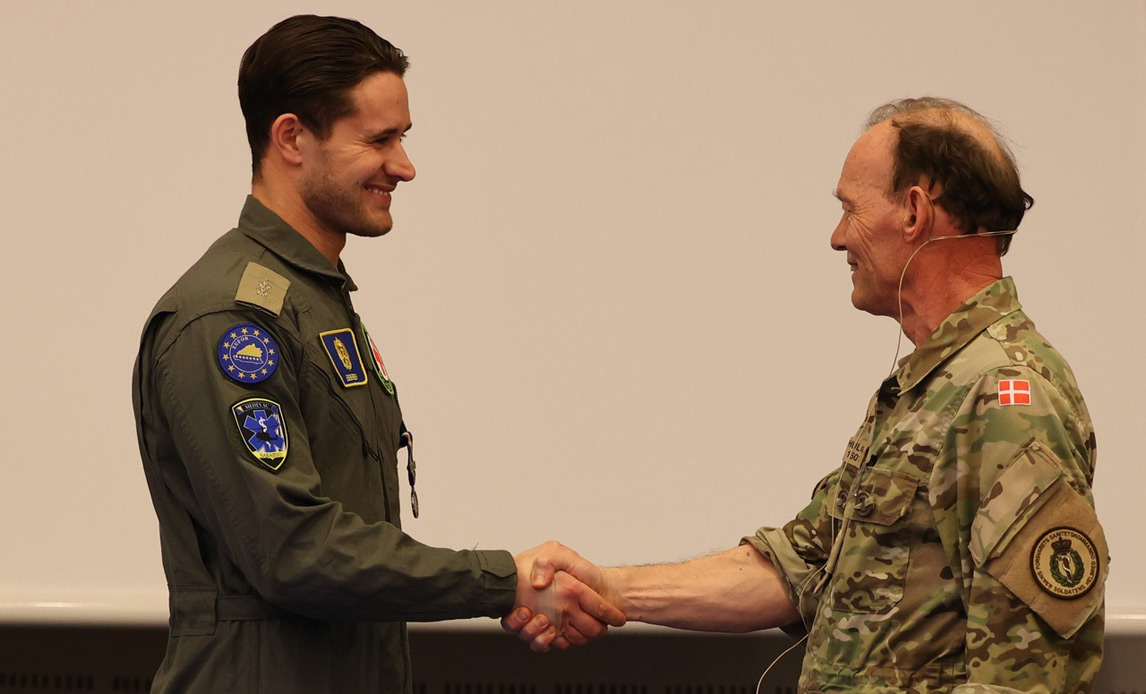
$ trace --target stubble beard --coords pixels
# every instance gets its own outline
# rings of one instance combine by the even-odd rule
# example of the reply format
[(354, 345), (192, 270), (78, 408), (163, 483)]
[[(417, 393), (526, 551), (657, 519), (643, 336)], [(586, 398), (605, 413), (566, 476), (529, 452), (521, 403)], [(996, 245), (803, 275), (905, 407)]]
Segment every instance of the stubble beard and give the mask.
[(303, 202), (323, 227), (340, 234), (364, 237), (377, 237), (385, 234), (393, 227), (387, 212), (385, 220), (376, 219), (370, 213), (361, 197), (346, 189), (333, 180), (329, 173), (324, 171), (320, 176), (307, 182), (301, 192)]

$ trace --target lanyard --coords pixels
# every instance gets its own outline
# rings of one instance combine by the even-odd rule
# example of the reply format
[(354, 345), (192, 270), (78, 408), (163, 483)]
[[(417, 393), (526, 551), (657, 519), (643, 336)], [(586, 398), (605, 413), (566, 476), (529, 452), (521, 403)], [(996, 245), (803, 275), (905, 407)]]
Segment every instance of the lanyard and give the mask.
[(419, 499), (415, 488), (416, 476), (416, 464), (414, 459), (413, 442), (412, 434), (402, 422), (400, 437), (402, 444), (407, 450), (408, 461), (407, 466), (408, 479), (411, 492), (411, 508), (413, 517), (418, 519), (419, 513)]

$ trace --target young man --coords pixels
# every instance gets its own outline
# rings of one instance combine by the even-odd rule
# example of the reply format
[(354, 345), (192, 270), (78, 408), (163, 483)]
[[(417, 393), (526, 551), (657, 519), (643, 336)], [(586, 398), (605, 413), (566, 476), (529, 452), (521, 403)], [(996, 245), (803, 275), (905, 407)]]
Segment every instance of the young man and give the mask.
[[(340, 258), (348, 234), (375, 238), (390, 231), (392, 196), (416, 172), (401, 143), (412, 122), (403, 78), (408, 62), (402, 52), (358, 22), (334, 17), (294, 16), (274, 26), (245, 52), (239, 73), (239, 95), (252, 152), (253, 185), (236, 227), (219, 239), (158, 303), (145, 325), (134, 375), (133, 396), (142, 460), (159, 522), (171, 607), (169, 649), (154, 682), (153, 692), (398, 692), (411, 690), (405, 622), (505, 615), (517, 604), (541, 611), (542, 594), (528, 586), (527, 576), (541, 548), (562, 567), (576, 570), (580, 557), (553, 542), (515, 557), (501, 550), (458, 551), (425, 546), (401, 531), (397, 451), (407, 447), (409, 481), (415, 483), (412, 443), (381, 356), (349, 297), (355, 287)], [(620, 612), (571, 578), (545, 597), (549, 618), (563, 627), (558, 647), (604, 635), (605, 623), (623, 624)]]

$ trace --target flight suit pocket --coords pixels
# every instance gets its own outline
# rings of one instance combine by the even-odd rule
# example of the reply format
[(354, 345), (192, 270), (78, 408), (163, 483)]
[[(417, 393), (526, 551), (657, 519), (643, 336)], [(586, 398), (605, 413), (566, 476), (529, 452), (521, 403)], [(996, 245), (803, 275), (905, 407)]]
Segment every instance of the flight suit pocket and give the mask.
[(838, 542), (842, 542), (832, 583), (832, 606), (844, 612), (865, 614), (886, 612), (902, 599), (912, 545), (916, 535), (907, 519), (919, 483), (917, 479), (907, 474), (890, 470), (867, 469), (851, 494), (838, 488), (835, 501), (831, 508), (832, 515), (842, 521)]
[(378, 425), (368, 430), (369, 413), (369, 395), (365, 388), (356, 388), (348, 394), (329, 373), (329, 369), (308, 361), (300, 380), (300, 405), (302, 417), (307, 426), (308, 441), (315, 469), (322, 481), (322, 494), (338, 499), (345, 509), (360, 516), (368, 523), (390, 520), (389, 503), (377, 504), (379, 499), (387, 500), (387, 493), (380, 464), (382, 455), (369, 434), (378, 432)]

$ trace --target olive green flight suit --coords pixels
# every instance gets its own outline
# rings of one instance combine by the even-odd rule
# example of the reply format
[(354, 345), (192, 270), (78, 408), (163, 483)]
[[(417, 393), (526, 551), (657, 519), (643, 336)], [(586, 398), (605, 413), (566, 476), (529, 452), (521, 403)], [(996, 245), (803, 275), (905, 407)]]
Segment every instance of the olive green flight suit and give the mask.
[[(458, 551), (424, 546), (400, 530), (397, 450), (401, 447), (402, 417), (397, 400), (374, 369), (370, 349), (348, 293), (356, 288), (341, 267), (335, 269), (312, 245), (254, 198), (248, 198), (237, 227), (225, 235), (160, 299), (144, 328), (133, 380), (133, 399), (142, 460), (158, 520), (171, 609), (168, 649), (151, 691), (220, 694), (308, 692), (407, 692), (412, 689), (405, 622), (505, 615), (513, 607), (517, 581), (513, 557), (505, 551)], [(225, 370), (224, 365), (241, 358), (259, 362), (257, 371)], [(249, 331), (239, 342), (226, 337), (243, 326)]]

